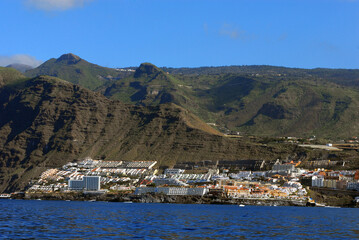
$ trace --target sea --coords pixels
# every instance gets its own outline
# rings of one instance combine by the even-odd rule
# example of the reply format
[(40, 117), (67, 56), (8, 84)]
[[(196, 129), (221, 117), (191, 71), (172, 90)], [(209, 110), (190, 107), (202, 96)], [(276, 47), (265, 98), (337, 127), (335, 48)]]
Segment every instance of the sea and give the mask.
[(249, 206), (225, 205), (175, 204), (123, 203), (101, 202), (62, 201), (18, 200), (0, 200), (0, 239), (7, 239), (359, 239), (359, 209), (341, 208), (331, 208)]

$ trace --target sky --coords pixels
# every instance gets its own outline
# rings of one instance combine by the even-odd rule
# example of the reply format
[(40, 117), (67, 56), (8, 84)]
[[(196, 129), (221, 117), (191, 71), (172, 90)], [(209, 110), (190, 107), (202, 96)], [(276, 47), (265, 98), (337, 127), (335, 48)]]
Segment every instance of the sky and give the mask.
[(138, 66), (143, 62), (150, 62), (160, 67), (189, 67), (239, 65), (267, 65), (306, 68), (359, 68), (359, 0), (0, 0), (0, 67), (16, 62), (36, 66), (51, 58), (57, 58), (65, 53), (73, 53), (90, 62), (107, 67), (121, 67)]

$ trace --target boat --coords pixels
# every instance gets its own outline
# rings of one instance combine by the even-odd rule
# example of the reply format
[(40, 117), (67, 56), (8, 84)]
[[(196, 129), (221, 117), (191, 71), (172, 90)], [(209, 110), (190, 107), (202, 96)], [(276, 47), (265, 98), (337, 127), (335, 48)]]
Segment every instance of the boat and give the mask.
[(11, 197), (11, 195), (9, 194), (0, 194), (0, 198), (5, 199), (7, 199)]
[(241, 204), (237, 205), (240, 207), (245, 207), (245, 205)]

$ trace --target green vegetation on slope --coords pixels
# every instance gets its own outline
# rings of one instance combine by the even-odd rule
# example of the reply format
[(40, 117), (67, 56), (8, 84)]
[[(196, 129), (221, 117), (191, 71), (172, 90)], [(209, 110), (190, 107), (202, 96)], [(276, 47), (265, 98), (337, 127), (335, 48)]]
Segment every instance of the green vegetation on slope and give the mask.
[(25, 78), (20, 72), (12, 68), (10, 68), (0, 67), (0, 87), (1, 87), (5, 85), (10, 84)]
[(88, 62), (73, 54), (69, 53), (61, 56), (57, 59), (51, 59), (47, 61), (38, 67), (34, 69), (26, 71), (25, 75), (29, 77), (35, 77), (41, 75), (47, 75), (57, 77), (79, 85), (87, 88), (93, 90), (98, 88), (116, 79), (121, 78), (124, 73), (119, 72), (114, 69), (102, 67)]
[[(288, 136), (292, 135), (306, 137), (313, 135), (329, 138), (342, 138), (359, 135), (359, 126), (355, 119), (359, 118), (359, 113), (355, 110), (359, 108), (359, 90), (355, 87), (359, 81), (359, 70), (316, 69), (312, 70), (266, 66), (223, 67), (213, 68), (183, 69), (163, 69), (176, 74), (174, 76), (147, 63), (140, 66), (134, 76), (123, 79), (117, 81), (105, 91), (105, 96), (125, 102), (146, 105), (154, 105), (165, 102), (173, 102), (189, 110), (206, 122), (216, 123), (222, 130), (231, 131), (238, 131), (242, 134), (265, 136)], [(149, 70), (144, 66), (148, 66), (152, 70)]]
[(217, 128), (226, 133), (238, 132), (242, 135), (277, 136), (293, 136), (306, 137), (313, 135), (324, 138), (344, 138), (359, 135), (359, 125), (354, 119), (358, 119), (359, 70), (335, 69), (306, 69), (264, 66), (239, 66), (217, 67), (187, 68), (165, 68), (161, 69), (150, 63), (143, 63), (134, 73), (105, 68), (92, 64), (72, 54), (66, 54), (57, 59), (51, 59), (35, 69), (29, 71), (25, 74), (32, 77), (42, 74), (56, 76), (71, 82), (102, 93), (108, 98), (126, 103), (148, 106), (154, 106), (165, 103), (174, 103), (188, 110), (206, 122), (217, 124)]

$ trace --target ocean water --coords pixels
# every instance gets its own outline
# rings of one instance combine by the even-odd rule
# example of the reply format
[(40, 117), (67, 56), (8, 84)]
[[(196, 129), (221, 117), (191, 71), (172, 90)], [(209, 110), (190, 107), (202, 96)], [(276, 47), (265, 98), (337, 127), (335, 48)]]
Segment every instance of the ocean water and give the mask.
[(48, 201), (0, 200), (1, 211), (0, 216), (0, 239), (7, 239), (359, 239), (359, 209), (331, 208), (279, 207), (251, 206), (240, 207), (235, 205), (150, 204), (128, 203)]

